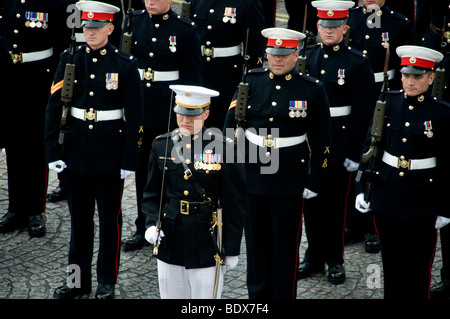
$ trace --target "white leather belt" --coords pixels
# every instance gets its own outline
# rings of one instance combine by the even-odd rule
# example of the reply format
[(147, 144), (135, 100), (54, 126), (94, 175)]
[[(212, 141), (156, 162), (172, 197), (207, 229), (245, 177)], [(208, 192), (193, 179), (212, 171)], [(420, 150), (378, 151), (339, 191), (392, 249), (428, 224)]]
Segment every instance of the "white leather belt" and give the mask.
[(91, 107), (88, 112), (87, 110), (74, 107), (70, 107), (70, 113), (72, 117), (85, 121), (87, 120), (100, 121), (118, 120), (123, 118), (123, 109), (107, 110), (95, 110)]
[[(374, 73), (375, 78), (375, 82), (383, 82), (384, 78), (384, 72), (376, 72), (378, 73)], [(388, 76), (388, 80), (392, 80), (393, 79), (395, 74), (395, 70), (393, 69), (387, 71)]]
[(36, 61), (45, 59), (52, 56), (53, 54), (53, 48), (52, 48), (44, 50), (35, 52), (23, 53), (18, 53), (18, 54), (10, 52), (11, 56), (12, 59), (14, 63), (24, 63)]
[(258, 135), (246, 129), (245, 135), (248, 140), (252, 143), (261, 147), (266, 147), (280, 148), (292, 146), (302, 143), (306, 140), (306, 134), (300, 136), (290, 137), (278, 138), (274, 138), (270, 135), (266, 136), (268, 137)]
[(172, 71), (155, 71), (149, 68), (147, 70), (143, 69), (138, 69), (140, 74), (141, 80), (149, 80), (154, 82), (161, 81), (174, 81), (179, 79), (179, 72), (178, 70)]
[(436, 167), (436, 157), (432, 157), (423, 159), (411, 159), (407, 160), (402, 156), (400, 157), (394, 156), (385, 151), (382, 158), (383, 162), (393, 167), (398, 168), (402, 168), (410, 170), (428, 169), (431, 168)]
[(228, 47), (216, 48), (218, 47), (209, 48), (202, 45), (201, 48), (202, 52), (202, 56), (205, 56), (213, 58), (222, 57), (228, 57), (237, 55), (241, 54), (241, 45), (231, 46), (233, 47)]
[(351, 114), (351, 106), (342, 106), (338, 107), (330, 107), (330, 115), (331, 117), (335, 117), (346, 116)]

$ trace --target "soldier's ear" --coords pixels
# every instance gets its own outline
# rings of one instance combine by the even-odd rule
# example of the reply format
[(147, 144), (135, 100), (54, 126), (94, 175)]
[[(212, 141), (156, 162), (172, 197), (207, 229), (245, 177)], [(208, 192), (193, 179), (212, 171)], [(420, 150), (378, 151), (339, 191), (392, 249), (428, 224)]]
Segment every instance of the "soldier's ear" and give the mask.
[(114, 25), (111, 23), (106, 24), (108, 25), (108, 36), (111, 35), (114, 29)]

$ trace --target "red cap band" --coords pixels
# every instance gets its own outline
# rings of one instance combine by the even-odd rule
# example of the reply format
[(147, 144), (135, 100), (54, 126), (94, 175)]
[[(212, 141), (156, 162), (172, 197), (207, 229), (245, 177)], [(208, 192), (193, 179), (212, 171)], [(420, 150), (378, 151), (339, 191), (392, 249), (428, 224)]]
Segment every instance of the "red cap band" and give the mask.
[(286, 39), (273, 39), (269, 38), (267, 44), (267, 46), (276, 47), (297, 47), (299, 42), (298, 40)]
[(343, 19), (347, 17), (349, 11), (347, 10), (338, 10), (334, 11), (330, 9), (331, 10), (318, 10), (318, 18), (323, 19)]
[(96, 12), (88, 11), (84, 11), (83, 10), (81, 19), (84, 20), (88, 20), (107, 21), (113, 21), (113, 18), (114, 14), (108, 13)]
[(402, 66), (406, 65), (410, 65), (423, 68), (435, 70), (434, 69), (436, 63), (433, 61), (428, 60), (420, 58), (412, 57), (402, 57), (401, 60), (401, 64)]

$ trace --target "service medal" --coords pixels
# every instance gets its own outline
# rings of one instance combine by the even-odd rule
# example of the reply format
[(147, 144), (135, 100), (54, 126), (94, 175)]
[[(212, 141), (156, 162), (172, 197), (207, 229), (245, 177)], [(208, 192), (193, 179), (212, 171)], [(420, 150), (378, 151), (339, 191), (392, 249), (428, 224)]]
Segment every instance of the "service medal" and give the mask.
[(434, 134), (433, 133), (431, 130), (432, 130), (432, 125), (431, 121), (425, 121), (424, 124), (425, 128), (425, 132), (424, 133), (428, 138), (432, 138)]
[(106, 76), (106, 89), (109, 90), (117, 90), (118, 88), (118, 73), (107, 73)]
[(307, 115), (306, 111), (307, 109), (307, 101), (289, 101), (289, 108), (290, 110), (289, 115), (292, 119), (294, 117), (298, 118), (300, 117), (305, 118)]
[(172, 53), (175, 53), (177, 49), (176, 48), (176, 36), (170, 36), (169, 39), (169, 48)]
[(340, 85), (344, 85), (345, 83), (345, 79), (344, 81), (345, 75), (345, 69), (338, 69), (338, 78), (339, 78), (337, 82)]

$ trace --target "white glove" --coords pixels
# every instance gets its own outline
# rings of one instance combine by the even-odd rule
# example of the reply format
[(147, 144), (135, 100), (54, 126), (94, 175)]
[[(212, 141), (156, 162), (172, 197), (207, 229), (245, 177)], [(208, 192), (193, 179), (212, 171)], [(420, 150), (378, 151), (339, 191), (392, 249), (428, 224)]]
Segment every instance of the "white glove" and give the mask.
[(156, 226), (152, 226), (148, 228), (145, 233), (145, 239), (151, 244), (155, 245), (157, 238), (158, 240), (158, 246), (160, 243), (163, 236), (164, 238), (164, 234), (162, 230), (160, 230), (158, 239), (158, 232)]
[(227, 271), (236, 267), (238, 263), (238, 256), (227, 256), (225, 257), (225, 261), (226, 271)]
[(303, 198), (305, 199), (309, 199), (317, 196), (318, 194), (306, 188), (305, 188), (303, 192)]
[(63, 171), (67, 166), (65, 162), (61, 160), (57, 160), (57, 161), (52, 162), (48, 164), (49, 169), (55, 171), (57, 173), (59, 173)]
[(364, 199), (364, 195), (365, 194), (361, 193), (356, 196), (355, 204), (355, 208), (362, 213), (366, 213), (370, 211), (371, 210), (369, 206), (370, 204), (371, 203), (367, 203)]
[(120, 171), (121, 175), (121, 179), (125, 179), (134, 173), (134, 171), (132, 171), (121, 169)]
[(437, 216), (437, 218), (435, 224), (435, 228), (438, 229), (439, 229), (445, 226), (450, 223), (450, 218), (448, 218), (441, 216)]
[(347, 158), (346, 158), (343, 164), (346, 169), (350, 172), (353, 172), (357, 170), (359, 166), (359, 163), (353, 161)]

